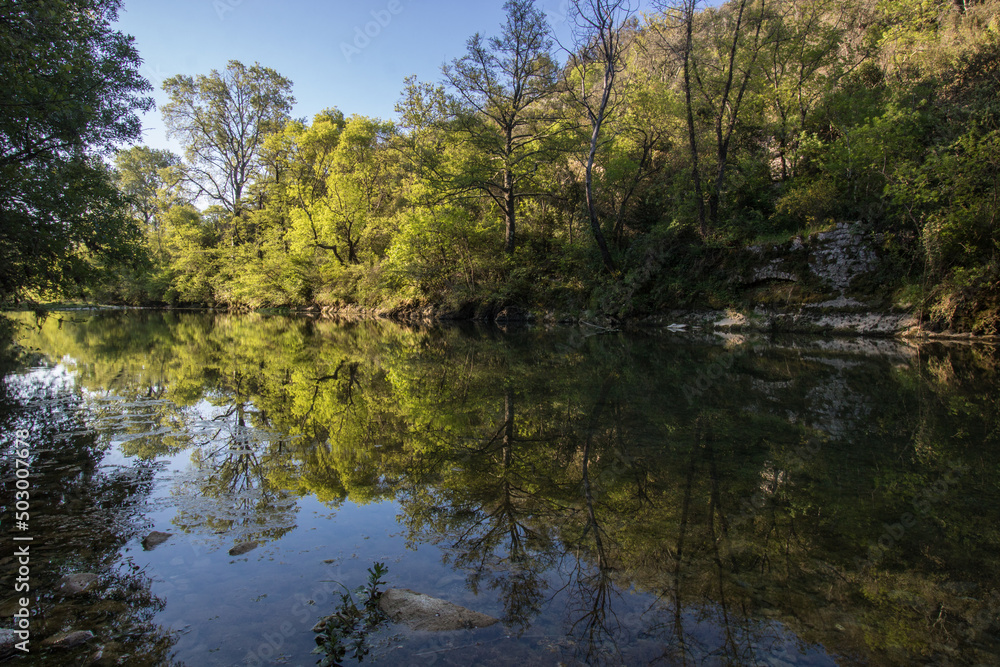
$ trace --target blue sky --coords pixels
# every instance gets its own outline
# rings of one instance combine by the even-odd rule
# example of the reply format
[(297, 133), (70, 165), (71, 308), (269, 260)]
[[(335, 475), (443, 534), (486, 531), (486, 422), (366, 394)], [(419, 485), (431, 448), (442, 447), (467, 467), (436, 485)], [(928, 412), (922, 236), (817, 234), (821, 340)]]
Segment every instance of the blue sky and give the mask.
[[(118, 29), (135, 37), (143, 62), (142, 73), (155, 85), (157, 105), (165, 103), (161, 80), (177, 74), (197, 75), (224, 69), (230, 59), (269, 66), (293, 81), (296, 103), (293, 116), (310, 118), (324, 108), (336, 106), (348, 115), (354, 113), (391, 119), (406, 76), (415, 74), (423, 81), (440, 81), (440, 65), (464, 54), (467, 39), (477, 31), (487, 36), (497, 34), (504, 19), (503, 0), (284, 0), (125, 0)], [(182, 151), (175, 142), (168, 142), (158, 109), (144, 116), (144, 143), (153, 147)], [(569, 34), (565, 17), (568, 0), (536, 0), (536, 6), (545, 11), (557, 36), (563, 41)], [(367, 28), (368, 35), (357, 37)]]

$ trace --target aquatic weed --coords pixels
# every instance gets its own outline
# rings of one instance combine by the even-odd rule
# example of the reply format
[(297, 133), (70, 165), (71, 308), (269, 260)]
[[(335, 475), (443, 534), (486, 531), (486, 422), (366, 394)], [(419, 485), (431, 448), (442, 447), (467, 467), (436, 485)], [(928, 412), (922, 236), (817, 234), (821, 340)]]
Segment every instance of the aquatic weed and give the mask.
[[(346, 659), (353, 658), (360, 663), (369, 651), (366, 642), (368, 634), (377, 629), (386, 618), (378, 604), (382, 593), (378, 588), (386, 583), (382, 578), (389, 571), (383, 562), (376, 562), (368, 570), (368, 582), (352, 592), (339, 582), (335, 582), (344, 589), (337, 611), (324, 619), (325, 625), (316, 639), (318, 645), (312, 653), (323, 655), (317, 663), (323, 667), (334, 667)], [(363, 601), (359, 609), (353, 595), (358, 595)]]

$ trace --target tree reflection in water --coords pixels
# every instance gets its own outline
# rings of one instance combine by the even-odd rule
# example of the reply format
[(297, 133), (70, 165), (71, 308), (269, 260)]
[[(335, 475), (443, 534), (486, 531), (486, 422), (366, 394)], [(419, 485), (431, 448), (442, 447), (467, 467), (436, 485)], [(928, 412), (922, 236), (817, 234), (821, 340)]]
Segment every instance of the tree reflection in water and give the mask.
[(175, 503), (179, 510), (173, 522), (183, 530), (220, 535), (227, 541), (239, 542), (276, 540), (294, 528), (297, 508), (294, 494), (274, 484), (270, 476), (285, 468), (287, 437), (271, 430), (266, 413), (254, 409), (241, 394), (241, 378), (235, 373), (233, 403), (216, 410), (220, 413), (200, 422), (200, 436), (191, 443), (192, 474), (177, 487)]
[[(86, 390), (169, 400), (147, 427), (173, 428), (175, 433), (125, 442), (122, 447), (151, 459), (189, 447), (197, 474), (176, 480), (177, 524), (192, 532), (222, 532), (226, 539), (279, 540), (295, 523), (296, 497), (309, 494), (331, 505), (394, 500), (411, 545), (438, 544), (448, 565), (464, 574), (467, 596), (498, 612), (519, 643), (504, 646), (505, 657), (537, 653), (539, 640), (558, 658), (585, 663), (744, 664), (774, 659), (822, 665), (837, 659), (887, 665), (959, 654), (969, 663), (997, 656), (999, 528), (997, 420), (995, 351), (983, 348), (920, 348), (873, 342), (869, 357), (840, 349), (829, 341), (773, 340), (717, 345), (628, 336), (583, 337), (579, 332), (499, 332), (253, 317), (168, 315), (139, 325), (125, 318), (96, 318), (85, 327), (41, 329), (34, 345), (75, 357)], [(933, 497), (903, 534), (870, 560), (871, 545), (944, 475), (955, 460), (969, 468), (959, 481)], [(718, 371), (692, 402), (686, 385), (706, 367)], [(101, 335), (120, 341), (117, 348), (92, 344)]]
[[(151, 578), (125, 554), (127, 544), (136, 542), (144, 527), (141, 509), (151, 491), (157, 467), (152, 461), (135, 460), (123, 465), (108, 462), (107, 429), (113, 428), (108, 411), (101, 408), (104, 427), (95, 429), (91, 401), (77, 392), (59, 367), (44, 366), (7, 375), (0, 382), (0, 474), (4, 480), (15, 480), (15, 435), (19, 430), (28, 431), (30, 511), (26, 535), (32, 539), (15, 545), (30, 548), (30, 591), (17, 593), (12, 585), (4, 591), (0, 608), (5, 618), (12, 618), (22, 597), (27, 596), (32, 614), (29, 663), (114, 664), (120, 658), (146, 664), (169, 664), (174, 637), (157, 627), (153, 619), (165, 602), (151, 593)], [(69, 630), (93, 632), (94, 638), (72, 649), (48, 649), (42, 640)], [(82, 573), (97, 574), (98, 580), (89, 591), (71, 596), (59, 587), (62, 576)], [(0, 579), (13, 583), (19, 569), (13, 541), (7, 541), (0, 562)], [(8, 517), (13, 519), (13, 484), (8, 485), (0, 509), (6, 527)], [(122, 410), (119, 426), (124, 431), (143, 406), (133, 404)]]

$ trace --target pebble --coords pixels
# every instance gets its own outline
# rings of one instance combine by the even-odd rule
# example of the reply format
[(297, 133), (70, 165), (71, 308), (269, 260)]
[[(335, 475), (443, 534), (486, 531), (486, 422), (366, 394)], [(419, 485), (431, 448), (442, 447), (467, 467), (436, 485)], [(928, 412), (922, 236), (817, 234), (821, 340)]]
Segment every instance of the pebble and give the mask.
[(259, 546), (258, 542), (254, 541), (240, 543), (231, 548), (228, 553), (231, 556), (237, 556), (242, 555), (251, 551)]
[(55, 635), (43, 641), (41, 645), (57, 648), (72, 648), (81, 645), (94, 638), (95, 635), (89, 631), (72, 631)]
[(92, 573), (76, 573), (67, 575), (61, 578), (59, 582), (59, 591), (65, 595), (77, 595), (85, 592), (96, 584), (99, 579), (99, 575)]
[(142, 539), (141, 543), (144, 550), (151, 550), (171, 537), (173, 533), (168, 533), (156, 531), (153, 531)]

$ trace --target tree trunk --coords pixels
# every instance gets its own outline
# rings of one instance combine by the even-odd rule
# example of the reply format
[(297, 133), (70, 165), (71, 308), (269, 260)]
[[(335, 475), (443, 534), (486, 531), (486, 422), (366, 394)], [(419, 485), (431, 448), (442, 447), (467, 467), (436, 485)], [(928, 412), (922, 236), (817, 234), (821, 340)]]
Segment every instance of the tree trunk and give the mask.
[(603, 118), (598, 116), (593, 128), (590, 150), (587, 163), (585, 180), (586, 198), (592, 232), (600, 250), (604, 266), (610, 272), (615, 271), (615, 265), (602, 232), (596, 210), (592, 182), (592, 174), (601, 126)]
[(690, 150), (692, 161), (692, 178), (695, 195), (700, 233), (702, 237), (707, 236), (708, 230), (700, 174), (699, 158), (694, 119), (690, 70), (693, 40), (694, 0), (690, 1), (685, 8), (686, 14), (686, 34), (683, 58), (683, 76)]
[(512, 171), (508, 169), (504, 171), (504, 186), (503, 190), (504, 200), (504, 211), (506, 224), (505, 251), (508, 254), (513, 254), (515, 247), (516, 215), (516, 200), (514, 188), (514, 181)]

